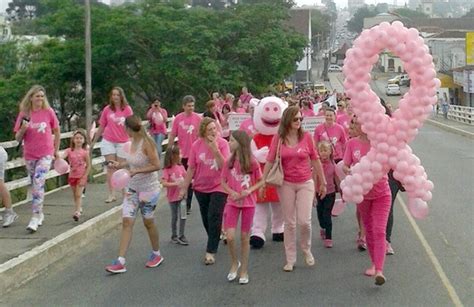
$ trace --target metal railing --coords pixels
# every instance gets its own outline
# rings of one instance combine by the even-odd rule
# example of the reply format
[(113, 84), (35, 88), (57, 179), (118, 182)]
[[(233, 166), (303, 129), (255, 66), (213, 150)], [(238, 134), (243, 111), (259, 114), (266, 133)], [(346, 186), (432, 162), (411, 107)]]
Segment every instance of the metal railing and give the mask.
[[(31, 178), (27, 175), (24, 177), (5, 182), (6, 185), (9, 191), (11, 191), (26, 187), (29, 188), (31, 184)], [(92, 168), (100, 170), (99, 174), (96, 174), (96, 176), (105, 174), (102, 164), (105, 160), (103, 156), (97, 155), (93, 155), (91, 160), (91, 164)], [(5, 167), (5, 171), (14, 169), (22, 167), (25, 167), (25, 160), (21, 157), (7, 161)], [(17, 147), (20, 144), (15, 140), (10, 141), (0, 142), (0, 146), (7, 150)], [(46, 179), (56, 178), (65, 175), (57, 173), (54, 169), (51, 169), (46, 176)], [(26, 198), (17, 202), (13, 204), (14, 206), (23, 203), (27, 202), (31, 200), (31, 196), (28, 191)], [(72, 137), (73, 132), (65, 132), (60, 135), (61, 140), (68, 139)], [(172, 121), (172, 117), (167, 119), (168, 127), (168, 134), (170, 131), (170, 122)], [(92, 150), (92, 154), (94, 149), (100, 148), (100, 144), (97, 142)], [(167, 138), (163, 141), (163, 145), (166, 146), (168, 142)], [(143, 123), (146, 128), (148, 122), (144, 121)], [(60, 151), (61, 155), (64, 151), (64, 149)], [(66, 182), (63, 186), (67, 186)]]
[(472, 107), (459, 106), (455, 105), (451, 105), (449, 106), (448, 115), (448, 119), (450, 119), (456, 121), (465, 123), (470, 125), (474, 125), (474, 108)]

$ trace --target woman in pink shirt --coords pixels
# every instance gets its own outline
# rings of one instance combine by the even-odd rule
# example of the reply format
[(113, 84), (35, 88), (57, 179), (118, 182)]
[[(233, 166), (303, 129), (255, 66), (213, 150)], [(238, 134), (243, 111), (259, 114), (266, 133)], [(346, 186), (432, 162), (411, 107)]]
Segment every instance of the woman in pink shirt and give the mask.
[[(388, 176), (384, 175), (364, 197), (363, 201), (356, 206), (362, 220), (365, 230), (368, 250), (372, 264), (370, 268), (365, 271), (365, 275), (370, 276), (375, 276), (375, 285), (381, 285), (385, 283), (385, 279), (383, 272), (386, 250), (386, 228), (391, 206), (391, 193), (388, 182)], [(370, 150), (370, 143), (366, 134), (362, 132), (360, 124), (355, 116), (351, 122), (360, 135), (349, 140), (347, 144), (344, 156), (344, 170), (346, 174), (350, 174), (350, 168), (361, 160)]]
[(348, 136), (350, 123), (353, 113), (348, 111), (349, 110), (345, 101), (344, 100), (340, 100), (339, 102), (338, 100), (337, 106), (336, 123), (340, 125), (344, 128), (346, 135), (347, 136)]
[(158, 156), (160, 159), (162, 152), (162, 143), (164, 139), (167, 134), (167, 122), (168, 114), (166, 110), (161, 106), (161, 102), (159, 98), (160, 97), (156, 97), (151, 104), (149, 109), (147, 113), (147, 118), (150, 124), (150, 129), (149, 131), (156, 144)]
[(228, 143), (223, 138), (218, 135), (215, 120), (205, 116), (202, 120), (199, 129), (199, 139), (193, 143), (189, 156), (189, 163), (184, 183), (180, 191), (180, 198), (184, 196), (192, 179), (193, 181), (193, 188), (200, 207), (201, 215), (203, 224), (208, 236), (207, 246), (205, 260), (206, 265), (214, 264), (215, 260), (215, 255), (217, 251), (221, 232), (222, 218), (227, 196), (221, 185), (221, 173), (225, 162), (228, 158), (230, 154)]
[(59, 158), (60, 133), (58, 120), (54, 111), (49, 105), (43, 86), (36, 85), (29, 90), (20, 103), (20, 112), (16, 120), (14, 130), (16, 139), (20, 144), (23, 143), (23, 150), (26, 167), (31, 180), (32, 188), (32, 207), (33, 215), (26, 229), (32, 232), (37, 232), (38, 226), (42, 225), (44, 218), (43, 210), (44, 192), (44, 188), (46, 177), (51, 165), (53, 158)]
[[(133, 115), (133, 111), (129, 105), (122, 88), (118, 87), (114, 87), (110, 92), (108, 105), (102, 111), (99, 122), (100, 125), (92, 141), (91, 150), (93, 150), (95, 143), (103, 135), (102, 141), (100, 146), (102, 155), (104, 156), (106, 161), (119, 161), (119, 163), (125, 161), (126, 155), (123, 149), (123, 145), (130, 140), (125, 128), (125, 121), (126, 117)], [(114, 171), (112, 168), (107, 168), (107, 176), (108, 196), (105, 202), (110, 203), (116, 201), (114, 190), (111, 184), (111, 177)]]
[(246, 109), (243, 107), (242, 102), (239, 98), (237, 98), (233, 101), (231, 109), (233, 111), (231, 112), (240, 113), (246, 113)]
[(298, 106), (290, 106), (283, 113), (278, 133), (274, 137), (268, 154), (263, 176), (265, 180), (277, 157), (278, 147), (280, 147), (281, 163), (284, 175), (283, 184), (277, 189), (285, 221), (284, 230), (284, 241), (286, 256), (286, 264), (282, 270), (292, 272), (296, 259), (296, 224), (300, 226), (301, 239), (300, 244), (305, 257), (305, 261), (308, 266), (313, 266), (315, 261), (311, 251), (311, 220), (312, 206), (315, 195), (315, 182), (319, 182), (318, 195), (323, 199), (326, 194), (326, 181), (321, 164), (312, 139), (309, 133), (304, 131), (301, 126), (302, 116)]
[(303, 117), (309, 117), (316, 116), (316, 115), (312, 108), (312, 102), (308, 99), (310, 98), (304, 98), (300, 99), (300, 104), (301, 112)]
[(335, 163), (337, 163), (342, 160), (344, 153), (345, 145), (347, 137), (344, 128), (335, 122), (336, 118), (335, 110), (330, 107), (325, 110), (325, 122), (317, 126), (314, 132), (314, 140), (316, 147), (321, 140), (325, 140), (332, 144), (333, 148), (334, 159)]

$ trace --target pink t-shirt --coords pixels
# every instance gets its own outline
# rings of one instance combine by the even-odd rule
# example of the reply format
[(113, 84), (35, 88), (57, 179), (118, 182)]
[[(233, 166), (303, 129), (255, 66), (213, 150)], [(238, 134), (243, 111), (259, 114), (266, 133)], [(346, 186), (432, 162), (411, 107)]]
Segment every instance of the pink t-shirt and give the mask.
[[(226, 182), (230, 188), (238, 193), (240, 193), (244, 190), (248, 189), (257, 183), (261, 179), (262, 175), (260, 167), (258, 162), (254, 159), (252, 159), (251, 164), (251, 169), (249, 174), (242, 174), (239, 161), (236, 160), (233, 167), (230, 170), (228, 165), (229, 161), (226, 162), (222, 171), (222, 177)], [(257, 198), (257, 191), (237, 201), (233, 201), (229, 196), (227, 199), (227, 204), (238, 207), (255, 207), (256, 202)]]
[(64, 152), (70, 165), (70, 169), (69, 178), (82, 178), (84, 175), (86, 171), (87, 167), (87, 157), (89, 154), (88, 150), (82, 148), (78, 149), (75, 149), (67, 148)]
[[(200, 138), (192, 144), (190, 153), (189, 154), (189, 167), (194, 168), (193, 189), (199, 192), (205, 193), (218, 192), (225, 192), (220, 185), (222, 169), (218, 167), (216, 160), (207, 143), (201, 138)], [(229, 146), (226, 140), (218, 136), (217, 141), (217, 146), (225, 161), (229, 158), (230, 153)]]
[(128, 105), (122, 110), (119, 108), (113, 111), (108, 104), (103, 110), (101, 116), (99, 120), (99, 125), (104, 128), (103, 137), (106, 140), (113, 143), (124, 143), (128, 141), (129, 137), (125, 129), (125, 118), (134, 114), (130, 106)]
[(346, 113), (341, 113), (337, 115), (336, 122), (337, 123), (343, 127), (347, 137), (349, 130), (349, 125), (351, 120), (351, 116), (350, 116)]
[(336, 191), (335, 178), (335, 166), (334, 162), (328, 159), (326, 160), (322, 160), (321, 158), (321, 162), (323, 170), (327, 184), (326, 188), (327, 190), (327, 194), (333, 193)]
[(162, 108), (158, 111), (151, 108), (147, 113), (147, 117), (150, 122), (150, 133), (153, 134), (166, 134), (167, 132), (167, 126), (166, 126), (168, 114), (166, 110)]
[[(286, 145), (282, 143), (280, 151), (282, 166), (284, 174), (284, 180), (293, 183), (302, 183), (312, 179), (312, 171), (311, 160), (317, 160), (319, 157), (315, 149), (314, 144), (309, 133), (305, 132), (303, 137), (296, 146), (292, 147)], [(278, 134), (273, 137), (269, 152), (267, 157), (267, 161), (272, 163), (275, 161), (279, 139)]]
[(316, 116), (315, 112), (313, 110), (309, 109), (301, 109), (302, 116), (305, 117), (309, 117)]
[[(351, 167), (359, 162), (363, 156), (365, 156), (369, 151), (371, 147), (370, 142), (365, 140), (361, 140), (359, 136), (351, 139), (347, 142), (343, 162), (344, 160), (344, 164)], [(373, 188), (364, 196), (364, 199), (373, 199), (377, 198), (381, 196), (390, 195), (390, 189), (388, 183), (388, 176), (385, 174), (378, 182), (374, 184)]]
[[(167, 182), (174, 183), (179, 182), (177, 183), (184, 181), (184, 178), (186, 174), (186, 172), (185, 168), (181, 165), (176, 164), (169, 168), (164, 168), (163, 173), (162, 179)], [(180, 200), (179, 195), (180, 189), (177, 185), (172, 187), (167, 187), (167, 194), (168, 202), (175, 202)]]
[(23, 118), (29, 118), (29, 125), (23, 137), (24, 145), (23, 151), (25, 160), (38, 160), (45, 156), (54, 155), (54, 139), (52, 133), (53, 129), (59, 128), (59, 123), (55, 113), (51, 107), (47, 109), (42, 109), (35, 111), (31, 111), (29, 116), (27, 116), (22, 112), (19, 113), (14, 128), (15, 133), (20, 130)]
[(338, 160), (343, 158), (346, 141), (347, 137), (343, 127), (336, 123), (331, 126), (327, 126), (325, 122), (316, 127), (314, 134), (314, 140), (316, 145), (323, 140), (329, 141), (333, 146), (333, 154), (334, 160)]
[(189, 115), (183, 112), (177, 115), (172, 124), (172, 128), (171, 133), (178, 137), (178, 145), (180, 149), (183, 158), (189, 158), (191, 147), (194, 142), (198, 139), (198, 133), (199, 127), (201, 120), (201, 116), (194, 112)]
[(239, 130), (243, 130), (245, 132), (251, 137), (256, 134), (257, 130), (256, 132), (254, 125), (253, 120), (252, 118), (248, 118), (243, 121), (239, 127)]
[(251, 100), (253, 96), (249, 93), (247, 94), (241, 94), (239, 98), (242, 103), (244, 109), (247, 109), (250, 101)]
[(235, 113), (242, 114), (246, 113), (246, 109), (242, 107), (238, 107), (240, 108), (236, 108)]

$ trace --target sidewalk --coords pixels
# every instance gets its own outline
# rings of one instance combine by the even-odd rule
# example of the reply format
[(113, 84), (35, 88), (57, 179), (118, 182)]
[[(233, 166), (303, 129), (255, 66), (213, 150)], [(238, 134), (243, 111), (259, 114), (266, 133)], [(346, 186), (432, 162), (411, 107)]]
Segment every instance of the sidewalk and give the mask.
[(104, 201), (106, 192), (104, 184), (89, 184), (87, 187), (86, 196), (83, 200), (83, 215), (78, 223), (72, 220), (73, 208), (73, 201), (70, 189), (66, 188), (45, 196), (44, 210), (45, 218), (43, 224), (36, 233), (29, 233), (26, 228), (31, 217), (31, 207), (30, 203), (19, 205), (14, 208), (19, 217), (13, 225), (8, 228), (0, 228), (0, 293), (3, 293), (9, 289), (17, 287), (36, 276), (51, 264), (85, 245), (103, 233), (118, 225), (121, 221), (120, 199), (113, 203), (107, 205)]

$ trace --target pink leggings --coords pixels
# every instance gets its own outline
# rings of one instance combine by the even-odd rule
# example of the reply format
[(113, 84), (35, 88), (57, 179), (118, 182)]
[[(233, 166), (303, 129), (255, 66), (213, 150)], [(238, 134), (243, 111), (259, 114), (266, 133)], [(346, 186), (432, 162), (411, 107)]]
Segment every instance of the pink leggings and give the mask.
[(311, 252), (311, 222), (312, 206), (314, 198), (314, 184), (313, 180), (309, 180), (301, 183), (293, 183), (284, 181), (282, 185), (277, 189), (283, 213), (285, 223), (284, 228), (284, 243), (287, 263), (292, 264), (296, 263), (296, 224), (298, 224), (300, 228), (300, 233), (301, 237), (300, 242), (301, 248), (305, 254)]
[(391, 205), (391, 194), (381, 196), (375, 199), (364, 199), (361, 203), (357, 205), (363, 223), (366, 231), (366, 240), (369, 253), (372, 263), (374, 264), (377, 271), (383, 271), (386, 251), (386, 227)]
[(255, 207), (238, 207), (231, 205), (226, 205), (224, 212), (225, 212), (224, 217), (224, 227), (226, 230), (232, 228), (236, 229), (238, 220), (240, 213), (242, 213), (241, 222), (241, 232), (249, 233), (252, 225), (255, 209)]

